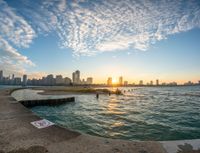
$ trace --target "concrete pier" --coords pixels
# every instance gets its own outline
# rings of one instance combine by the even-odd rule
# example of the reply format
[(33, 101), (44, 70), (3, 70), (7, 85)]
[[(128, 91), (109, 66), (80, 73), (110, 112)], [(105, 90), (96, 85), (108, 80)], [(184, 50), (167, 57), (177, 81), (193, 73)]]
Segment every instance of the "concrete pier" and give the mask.
[(23, 100), (19, 101), (20, 103), (27, 107), (42, 106), (54, 106), (64, 104), (70, 102), (74, 102), (75, 100), (75, 98), (73, 97), (67, 97), (67, 98), (51, 99), (46, 99), (30, 100)]
[(134, 141), (116, 140), (98, 137), (80, 133), (61, 127), (57, 125), (53, 125), (43, 129), (39, 129), (30, 124), (31, 122), (42, 119), (20, 103), (16, 102), (10, 95), (8, 90), (0, 90), (0, 153), (65, 153), (200, 153), (200, 140), (167, 141), (160, 142), (150, 141)]

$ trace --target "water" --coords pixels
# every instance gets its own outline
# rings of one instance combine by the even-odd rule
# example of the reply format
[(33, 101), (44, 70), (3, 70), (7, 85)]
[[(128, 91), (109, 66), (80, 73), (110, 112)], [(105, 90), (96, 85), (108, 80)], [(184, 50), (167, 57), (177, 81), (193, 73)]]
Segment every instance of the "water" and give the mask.
[(42, 106), (32, 108), (32, 111), (43, 117), (60, 125), (81, 132), (104, 137), (115, 138), (130, 140), (170, 140), (191, 139), (200, 138), (200, 86), (186, 87), (145, 87), (123, 88), (126, 92), (125, 95), (119, 95), (121, 96), (113, 95), (110, 96), (106, 95), (100, 95), (99, 99), (96, 99), (95, 95), (76, 95), (76, 102), (54, 107)]
[(0, 85), (0, 89), (4, 89), (15, 88), (21, 87), (22, 86), (18, 86), (6, 85)]

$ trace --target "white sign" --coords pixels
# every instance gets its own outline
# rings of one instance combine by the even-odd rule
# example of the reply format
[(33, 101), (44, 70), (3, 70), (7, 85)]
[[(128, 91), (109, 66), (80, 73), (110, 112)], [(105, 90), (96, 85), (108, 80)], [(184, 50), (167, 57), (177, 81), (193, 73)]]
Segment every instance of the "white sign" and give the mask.
[(31, 122), (32, 125), (40, 129), (48, 127), (53, 125), (55, 124), (45, 119), (40, 120)]

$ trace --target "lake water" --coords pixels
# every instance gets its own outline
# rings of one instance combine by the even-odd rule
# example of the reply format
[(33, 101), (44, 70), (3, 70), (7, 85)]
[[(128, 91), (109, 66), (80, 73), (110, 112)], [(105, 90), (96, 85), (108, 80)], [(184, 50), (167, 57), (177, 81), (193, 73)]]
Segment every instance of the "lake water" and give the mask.
[(130, 140), (170, 140), (191, 139), (200, 138), (200, 86), (187, 86), (183, 87), (144, 87), (122, 88), (121, 89), (126, 91), (125, 95), (100, 95), (98, 100), (94, 95), (75, 95), (75, 103), (70, 103), (55, 107), (43, 106), (33, 107), (31, 110), (40, 116), (67, 128), (97, 136)]
[(21, 87), (22, 86), (18, 86), (6, 85), (0, 85), (0, 89), (4, 89), (15, 88)]

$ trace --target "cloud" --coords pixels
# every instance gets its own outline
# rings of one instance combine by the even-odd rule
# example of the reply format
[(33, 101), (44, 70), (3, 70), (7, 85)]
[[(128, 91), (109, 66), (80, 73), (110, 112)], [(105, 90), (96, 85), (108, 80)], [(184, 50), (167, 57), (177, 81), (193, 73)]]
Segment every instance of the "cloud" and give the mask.
[(15, 73), (20, 74), (25, 73), (26, 70), (24, 69), (30, 66), (34, 66), (36, 65), (25, 56), (22, 55), (15, 49), (5, 40), (1, 37), (0, 38), (0, 65), (1, 69), (5, 70), (8, 73)]
[(88, 0), (78, 0), (74, 1), (60, 0), (28, 1), (19, 0), (19, 5), (14, 7), (13, 9), (4, 2), (0, 1), (1, 8), (0, 14), (1, 30), (0, 35), (9, 42), (19, 47), (27, 47), (37, 35), (53, 32), (57, 34), (59, 38), (59, 45), (63, 48), (72, 48), (74, 56), (93, 55), (105, 52), (131, 49), (135, 49), (143, 51), (148, 50), (149, 47), (159, 41), (165, 39), (169, 36), (174, 34), (183, 32), (200, 27), (200, 2), (197, 0), (182, 0), (172, 1), (166, 0), (154, 1), (144, 0), (140, 1), (124, 0), (115, 1), (111, 0), (96, 1)]
[(11, 42), (15, 45), (19, 47), (28, 47), (31, 42), (36, 35), (35, 32), (27, 22), (21, 17), (17, 15), (16, 14), (13, 9), (10, 8), (4, 1), (0, 1), (0, 24), (0, 35)]
[(160, 40), (165, 39), (170, 35), (190, 30), (194, 28), (200, 28), (200, 2), (195, 0), (191, 1), (180, 0), (176, 1), (160, 0), (162, 1), (138, 1), (126, 0), (116, 1), (108, 0), (99, 2), (97, 1), (78, 1), (70, 3), (59, 3), (57, 8), (55, 3), (45, 3), (44, 8), (48, 14), (52, 13), (51, 16), (57, 19), (57, 23), (53, 22), (55, 27), (51, 29), (55, 30), (60, 38), (60, 43), (62, 47), (71, 48), (75, 56), (86, 55), (92, 55), (103, 52), (110, 51), (125, 50), (129, 48), (137, 49), (142, 51), (147, 50), (153, 44)]
[(16, 14), (14, 10), (9, 7), (5, 1), (0, 0), (0, 65), (1, 69), (2, 69), (9, 73), (14, 73), (21, 74), (25, 72), (27, 67), (31, 66), (35, 66), (35, 64), (25, 56), (19, 53), (19, 51), (13, 46), (20, 47), (29, 47), (34, 37), (36, 37), (36, 36), (35, 32), (27, 22), (21, 17)]

